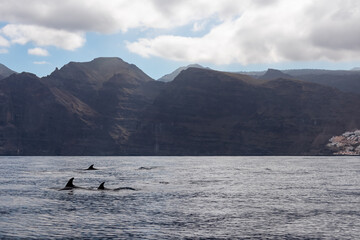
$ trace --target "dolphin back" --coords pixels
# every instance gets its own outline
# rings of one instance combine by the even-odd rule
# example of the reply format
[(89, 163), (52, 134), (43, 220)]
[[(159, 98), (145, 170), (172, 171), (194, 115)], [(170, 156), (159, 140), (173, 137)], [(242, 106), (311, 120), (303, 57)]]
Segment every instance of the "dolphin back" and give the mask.
[(104, 182), (100, 184), (98, 188), (98, 190), (105, 190), (104, 184), (106, 183)]
[(94, 169), (94, 164), (93, 164), (86, 169), (87, 170), (99, 170), (95, 168)]
[(136, 190), (136, 189), (129, 187), (121, 187), (114, 189), (114, 191), (127, 190), (137, 191)]
[(71, 188), (75, 187), (73, 183), (74, 178), (73, 178), (69, 179), (69, 180), (66, 185), (65, 188)]

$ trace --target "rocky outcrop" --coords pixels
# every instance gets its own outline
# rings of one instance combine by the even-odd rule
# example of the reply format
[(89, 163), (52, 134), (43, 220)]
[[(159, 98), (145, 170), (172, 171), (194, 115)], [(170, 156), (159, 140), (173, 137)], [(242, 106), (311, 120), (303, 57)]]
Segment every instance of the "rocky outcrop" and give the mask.
[(356, 130), (351, 132), (350, 131), (346, 132), (341, 135), (337, 136), (334, 136), (328, 141), (331, 142), (326, 145), (332, 150), (334, 155), (360, 155), (360, 130)]

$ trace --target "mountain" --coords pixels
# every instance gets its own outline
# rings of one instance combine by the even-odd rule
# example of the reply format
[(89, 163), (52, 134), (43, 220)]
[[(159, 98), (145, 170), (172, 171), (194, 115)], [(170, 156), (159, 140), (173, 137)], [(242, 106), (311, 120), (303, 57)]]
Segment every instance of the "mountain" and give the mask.
[(352, 74), (351, 71), (345, 70), (334, 70), (316, 69), (291, 69), (289, 70), (282, 70), (282, 72), (283, 72), (290, 75), (295, 77), (307, 75), (325, 75), (323, 74), (340, 76), (344, 75), (351, 74)]
[(189, 68), (182, 71), (173, 81), (166, 83), (152, 79), (134, 65), (125, 62), (119, 58), (97, 58), (92, 61), (79, 63), (72, 62), (55, 71), (47, 77), (40, 78), (30, 73), (13, 74), (0, 81), (0, 155), (7, 155), (311, 155), (324, 155), (331, 154), (331, 150), (326, 146), (331, 138), (360, 128), (360, 95), (345, 93), (335, 88), (309, 82), (285, 78), (284, 74), (274, 80), (263, 80), (240, 74), (221, 72), (200, 68)]
[(14, 74), (0, 82), (0, 107), (1, 111), (0, 116), (0, 130), (1, 134), (0, 147), (1, 154), (6, 155), (68, 155), (95, 154), (99, 152), (107, 153), (101, 148), (105, 145), (98, 145), (101, 143), (111, 146), (111, 138), (101, 131), (95, 122), (99, 114), (83, 102), (71, 95), (56, 88), (50, 87), (47, 82), (30, 73), (23, 73), (19, 74)]
[(172, 72), (172, 73), (164, 75), (164, 76), (158, 79), (158, 81), (166, 82), (170, 82), (174, 80), (179, 74), (180, 72), (189, 68), (204, 68), (204, 67), (198, 64), (190, 64), (190, 65), (182, 67), (179, 68)]
[(51, 86), (55, 86), (70, 95), (75, 97), (89, 106), (98, 114), (95, 125), (105, 132), (111, 137), (112, 141), (117, 147), (113, 149), (112, 154), (126, 154), (128, 136), (136, 130), (137, 120), (144, 110), (152, 102), (152, 96), (157, 94), (160, 90), (163, 84), (152, 79), (141, 70), (134, 65), (125, 62), (119, 58), (97, 58), (90, 62), (80, 63), (69, 63), (59, 70), (54, 71), (46, 80)]
[(113, 77), (118, 76), (118, 78), (125, 77), (127, 81), (139, 82), (145, 82), (153, 80), (133, 64), (129, 64), (118, 58), (97, 58), (92, 61), (80, 63), (72, 62), (62, 67), (60, 70), (56, 69), (51, 75), (44, 79), (52, 85), (67, 91), (88, 104), (92, 107), (97, 108), (102, 104), (100, 99), (98, 98), (103, 89)]
[(360, 71), (352, 70), (334, 70), (312, 69), (303, 69), (285, 70), (281, 70), (269, 69), (265, 72), (238, 72), (238, 74), (245, 74), (253, 77), (258, 79), (267, 80), (274, 80), (278, 78), (295, 79), (301, 80), (307, 82), (315, 83), (331, 87), (336, 88), (344, 92), (360, 94)]
[(16, 74), (2, 80), (0, 87), (0, 137), (0, 153), (8, 155), (120, 155), (124, 150), (122, 143), (136, 126), (136, 120), (141, 111), (150, 103), (149, 99), (161, 86), (135, 66), (127, 63), (118, 58), (99, 58), (90, 62), (80, 63), (71, 62), (60, 69), (55, 70), (52, 74), (42, 79), (28, 73)]
[(347, 94), (335, 89), (316, 84), (293, 80), (283, 79), (274, 80), (263, 83), (249, 81), (249, 77), (244, 75), (236, 77), (224, 73), (201, 69), (191, 68), (182, 72), (159, 94), (136, 134), (132, 136), (133, 145), (142, 146), (143, 154), (150, 155), (287, 155), (328, 154), (325, 146), (329, 138), (336, 134), (342, 133), (346, 129), (352, 129), (360, 127), (360, 106), (356, 103), (360, 100), (359, 96)]
[(5, 78), (16, 72), (6, 67), (5, 65), (1, 64), (0, 65), (0, 80)]
[(315, 83), (336, 88), (344, 92), (360, 94), (360, 71), (332, 70), (310, 70), (288, 70), (283, 72), (290, 75), (297, 79), (304, 81), (309, 82)]
[(121, 74), (128, 75), (135, 78), (142, 78), (145, 80), (150, 80), (152, 79), (148, 76), (133, 64), (129, 64), (123, 61), (122, 59), (114, 57), (107, 58), (103, 57), (104, 58), (97, 58), (89, 62), (71, 62), (62, 67), (60, 70), (56, 69), (50, 76), (50, 78), (55, 78), (64, 80), (69, 79), (75, 79), (80, 78), (79, 81), (84, 81), (96, 88), (97, 87), (101, 86), (101, 84), (116, 74)]
[(265, 74), (259, 77), (259, 79), (268, 80), (274, 80), (280, 78), (287, 78), (289, 79), (294, 78), (291, 75), (287, 74), (284, 73), (279, 70), (273, 69), (268, 69), (265, 73)]
[(356, 67), (352, 69), (350, 70), (352, 71), (360, 71), (360, 67)]

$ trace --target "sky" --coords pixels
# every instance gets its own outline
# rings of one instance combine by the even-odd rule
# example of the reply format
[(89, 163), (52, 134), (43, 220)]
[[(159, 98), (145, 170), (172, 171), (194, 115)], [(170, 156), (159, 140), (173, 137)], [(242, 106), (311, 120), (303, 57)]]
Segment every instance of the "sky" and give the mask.
[(268, 68), (287, 69), (313, 68), (324, 69), (349, 69), (360, 66), (360, 1), (355, 0), (183, 0), (32, 0), (0, 0), (0, 63), (18, 72), (26, 71), (42, 76), (50, 74), (56, 67), (60, 68), (71, 61), (81, 62), (90, 61), (97, 57), (119, 57), (128, 62), (136, 65), (152, 78), (157, 79), (181, 66), (196, 63), (218, 70), (229, 71), (249, 71), (264, 70)]

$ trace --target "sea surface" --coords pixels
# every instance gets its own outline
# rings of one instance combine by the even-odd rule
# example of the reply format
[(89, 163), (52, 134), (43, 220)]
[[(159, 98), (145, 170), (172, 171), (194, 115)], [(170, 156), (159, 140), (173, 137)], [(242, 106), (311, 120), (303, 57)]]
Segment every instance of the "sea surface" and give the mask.
[[(0, 157), (0, 239), (208, 239), (360, 239), (360, 157)], [(113, 189), (120, 187), (131, 187), (137, 190), (103, 191), (96, 190), (102, 181), (106, 187)], [(74, 184), (85, 188), (59, 191), (74, 176)], [(92, 163), (100, 170), (85, 171)]]

